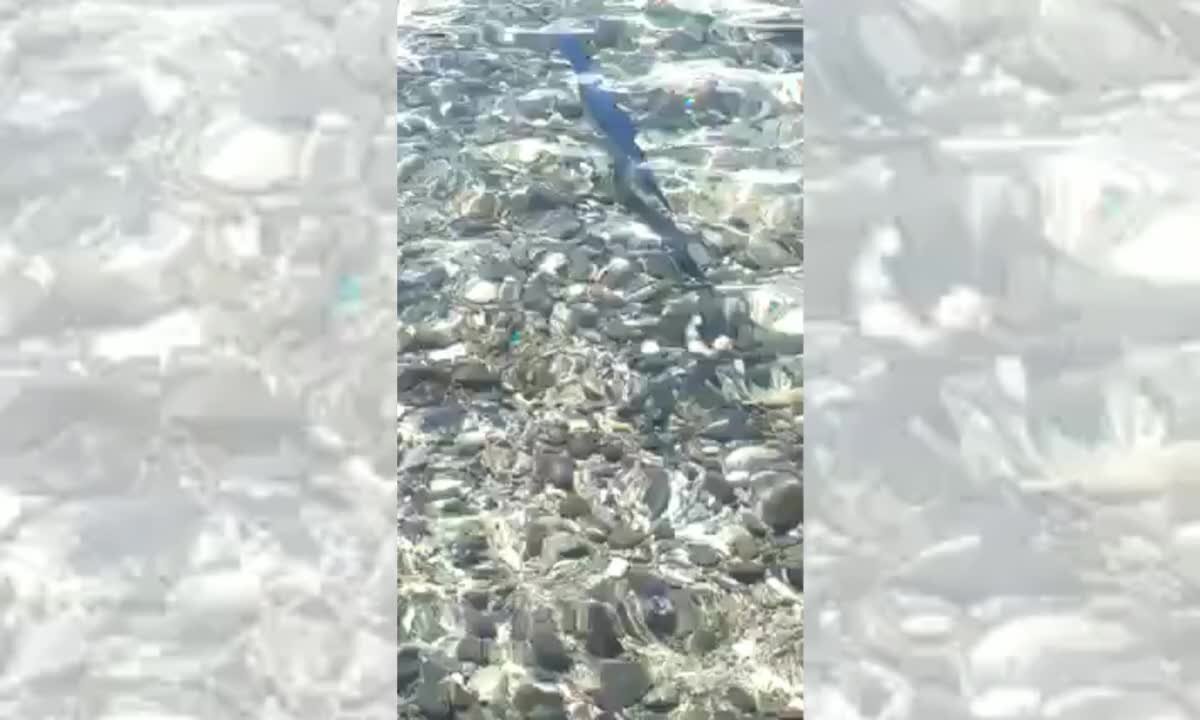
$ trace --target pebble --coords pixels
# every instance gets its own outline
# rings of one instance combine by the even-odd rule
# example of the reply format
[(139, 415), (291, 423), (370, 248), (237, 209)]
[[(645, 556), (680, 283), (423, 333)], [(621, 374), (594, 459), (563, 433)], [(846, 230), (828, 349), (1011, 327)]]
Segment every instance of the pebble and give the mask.
[(720, 638), (712, 630), (705, 628), (701, 628), (694, 632), (690, 637), (688, 641), (689, 651), (698, 656), (703, 656), (717, 649), (720, 644)]
[(557, 446), (561, 446), (566, 443), (568, 436), (568, 431), (565, 423), (559, 422), (551, 422), (541, 425), (541, 438), (548, 444)]
[(565, 532), (560, 532), (550, 535), (543, 543), (542, 556), (550, 562), (566, 559), (577, 559), (587, 556), (590, 552), (590, 547), (587, 542), (573, 533)]
[(473, 672), (468, 683), (468, 687), (478, 698), (481, 703), (491, 705), (499, 704), (506, 696), (507, 682), (504, 671), (497, 667), (482, 667)]
[(518, 686), (513, 695), (512, 702), (513, 707), (522, 717), (543, 720), (565, 720), (567, 716), (564, 706), (564, 702), (561, 692), (556, 688), (526, 683)]
[(544, 452), (537, 455), (535, 462), (534, 473), (536, 479), (543, 483), (565, 490), (570, 490), (574, 488), (575, 460), (568, 455), (549, 452)]
[(671, 497), (671, 483), (667, 472), (661, 468), (655, 467), (643, 467), (645, 490), (642, 498), (651, 519), (658, 518), (668, 508)]
[(525, 535), (525, 546), (524, 551), (526, 557), (536, 557), (542, 554), (545, 540), (547, 536), (551, 533), (554, 526), (552, 522), (544, 518), (540, 518), (529, 523), (526, 528)]
[(592, 655), (603, 658), (614, 658), (618, 656), (625, 650), (620, 641), (612, 613), (605, 604), (598, 602), (589, 602), (586, 607), (585, 625), (586, 629), (585, 647)]
[(639, 531), (626, 524), (622, 523), (614, 527), (608, 534), (607, 541), (610, 546), (615, 549), (629, 549), (640, 545), (646, 537), (645, 533)]
[(766, 569), (764, 565), (755, 561), (739, 560), (734, 560), (726, 564), (726, 572), (733, 578), (741, 583), (749, 585), (762, 581), (766, 574)]
[(451, 717), (453, 710), (449, 700), (447, 689), (441, 681), (437, 682), (423, 681), (415, 693), (415, 703), (425, 717), (438, 720)]
[(597, 442), (594, 433), (587, 431), (571, 432), (566, 441), (567, 450), (572, 456), (578, 460), (584, 460), (591, 456), (596, 450)]
[(611, 463), (619, 462), (624, 456), (625, 452), (623, 446), (615, 440), (611, 440), (604, 443), (601, 448), (601, 453), (605, 460)]
[(711, 547), (706, 545), (693, 544), (688, 547), (689, 559), (698, 566), (703, 567), (712, 567), (720, 563), (721, 557), (718, 551)]
[(800, 526), (803, 520), (803, 488), (800, 482), (789, 482), (772, 490), (763, 498), (760, 512), (761, 520), (776, 533), (786, 533)]
[(487, 364), (476, 360), (464, 360), (455, 366), (450, 378), (453, 383), (468, 388), (481, 391), (495, 387), (501, 383), (499, 373), (490, 368)]
[(725, 696), (729, 703), (740, 712), (752, 715), (758, 711), (758, 705), (753, 695), (746, 689), (737, 685), (732, 685), (727, 690)]
[(766, 524), (761, 520), (757, 514), (749, 511), (743, 511), (740, 515), (743, 527), (753, 535), (758, 538), (764, 538), (770, 534), (770, 530)]
[(675, 634), (678, 628), (679, 619), (675, 604), (671, 599), (669, 595), (664, 593), (645, 596), (641, 600), (643, 611), (643, 618), (648, 629), (657, 637), (664, 640)]
[(630, 707), (638, 703), (649, 691), (651, 684), (651, 678), (643, 666), (637, 662), (625, 660), (602, 660), (599, 666), (600, 690), (600, 700), (602, 705), (614, 710)]
[(481, 304), (486, 304), (495, 302), (499, 298), (500, 292), (499, 286), (496, 283), (485, 280), (476, 280), (468, 285), (464, 292), (464, 298), (470, 302)]
[(732, 483), (746, 482), (753, 473), (773, 469), (785, 461), (784, 455), (776, 449), (758, 445), (750, 445), (738, 448), (730, 452), (723, 461), (723, 470)]
[(732, 531), (729, 544), (735, 555), (744, 560), (750, 560), (756, 558), (759, 552), (759, 545), (756, 539), (746, 529), (738, 528)]
[(796, 545), (786, 549), (782, 555), (780, 563), (782, 567), (785, 580), (796, 590), (803, 591), (803, 576), (804, 572), (803, 553), (802, 546)]
[(704, 473), (703, 486), (705, 491), (711, 495), (717, 502), (727, 505), (736, 502), (737, 498), (733, 485), (728, 482), (723, 473), (719, 470), (708, 469)]
[(655, 684), (642, 701), (643, 705), (650, 710), (660, 712), (668, 712), (680, 704), (680, 694), (677, 686), (669, 682)]
[(537, 627), (531, 633), (529, 639), (529, 645), (532, 651), (533, 658), (537, 665), (552, 672), (566, 672), (572, 666), (572, 658), (565, 645), (554, 630), (546, 627)]
[(486, 612), (482, 612), (473, 605), (465, 605), (463, 609), (463, 613), (465, 628), (471, 635), (485, 639), (493, 639), (497, 637), (497, 624), (493, 616)]
[(489, 641), (476, 637), (463, 637), (458, 643), (456, 647), (455, 656), (458, 660), (482, 665), (488, 663), (489, 651)]
[(587, 500), (576, 494), (573, 493), (563, 497), (559, 504), (559, 512), (560, 516), (570, 519), (575, 519), (585, 517), (591, 513), (590, 506)]

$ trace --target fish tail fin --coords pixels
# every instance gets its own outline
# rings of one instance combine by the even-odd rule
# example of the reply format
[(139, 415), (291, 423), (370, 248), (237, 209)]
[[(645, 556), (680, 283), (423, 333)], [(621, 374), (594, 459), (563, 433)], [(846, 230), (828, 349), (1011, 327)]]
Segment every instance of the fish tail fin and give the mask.
[(646, 164), (640, 164), (637, 171), (637, 176), (639, 183), (646, 191), (650, 193), (664, 205), (669, 212), (673, 213), (674, 211), (658, 183), (651, 169)]

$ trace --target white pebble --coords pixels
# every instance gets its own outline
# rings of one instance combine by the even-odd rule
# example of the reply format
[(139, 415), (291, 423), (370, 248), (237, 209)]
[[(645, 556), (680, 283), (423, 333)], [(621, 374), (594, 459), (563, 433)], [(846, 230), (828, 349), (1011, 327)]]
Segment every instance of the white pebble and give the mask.
[(495, 283), (484, 280), (477, 280), (467, 287), (464, 296), (467, 300), (474, 303), (483, 304), (495, 302), (499, 296), (499, 288)]

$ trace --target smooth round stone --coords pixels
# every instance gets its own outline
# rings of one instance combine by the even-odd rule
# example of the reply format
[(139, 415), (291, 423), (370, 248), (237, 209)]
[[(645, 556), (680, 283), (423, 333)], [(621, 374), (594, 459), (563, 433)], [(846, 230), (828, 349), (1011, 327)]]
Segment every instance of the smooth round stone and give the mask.
[(404, 692), (415, 682), (419, 679), (422, 665), (424, 661), (421, 648), (413, 646), (405, 646), (398, 649), (397, 656), (397, 679), (400, 692)]
[(759, 544), (751, 534), (745, 529), (739, 528), (734, 531), (729, 543), (734, 553), (740, 558), (744, 560), (754, 559), (759, 554)]
[(721, 557), (718, 551), (711, 547), (706, 545), (695, 544), (688, 547), (689, 559), (698, 566), (703, 567), (712, 567), (716, 565), (720, 562)]
[(585, 556), (590, 552), (590, 548), (584, 540), (572, 533), (560, 532), (550, 536), (545, 540), (542, 553), (543, 557), (552, 562), (561, 559), (577, 559)]
[(637, 274), (637, 267), (627, 259), (618, 257), (612, 259), (601, 272), (601, 282), (610, 289), (616, 289), (626, 286)]
[(551, 281), (544, 275), (540, 274), (534, 276), (525, 286), (522, 298), (524, 306), (531, 311), (546, 312), (552, 307), (554, 301), (550, 293), (549, 285)]
[(612, 613), (602, 602), (590, 602), (586, 610), (586, 628), (585, 647), (589, 653), (595, 656), (605, 658), (615, 658), (625, 650), (620, 640)]
[(534, 660), (539, 667), (554, 672), (565, 672), (570, 669), (572, 662), (570, 655), (565, 645), (555, 632), (548, 628), (537, 628), (530, 634), (529, 643)]
[(559, 515), (565, 518), (572, 519), (587, 517), (591, 512), (590, 506), (587, 500), (577, 494), (572, 493), (563, 498), (559, 504)]
[(555, 305), (551, 314), (550, 321), (551, 329), (556, 335), (563, 336), (571, 335), (579, 326), (579, 316), (575, 309), (563, 303), (560, 303)]
[(733, 487), (726, 479), (724, 474), (717, 470), (709, 470), (705, 472), (703, 483), (704, 489), (714, 498), (719, 502), (723, 504), (730, 504), (736, 501), (737, 496)]
[(575, 460), (568, 455), (555, 453), (543, 452), (536, 457), (534, 470), (535, 478), (542, 482), (564, 490), (571, 490), (574, 485)]
[(766, 568), (760, 563), (752, 561), (740, 560), (736, 560), (727, 564), (726, 571), (729, 576), (742, 583), (749, 585), (762, 581), (766, 573)]
[(559, 690), (541, 685), (523, 684), (515, 690), (512, 700), (512, 705), (520, 717), (553, 719), (566, 718), (563, 696)]
[(401, 294), (408, 293), (423, 293), (440, 288), (449, 275), (443, 265), (428, 265), (411, 268), (404, 268), (396, 278), (396, 288)]
[(550, 534), (552, 527), (551, 523), (545, 519), (539, 519), (530, 523), (526, 528), (525, 541), (525, 553), (526, 557), (535, 557), (541, 555), (546, 538)]
[(661, 639), (672, 636), (679, 627), (679, 619), (675, 604), (669, 593), (655, 593), (646, 595), (641, 598), (642, 611), (647, 628), (654, 634)]
[(657, 518), (665, 512), (670, 504), (671, 494), (671, 486), (669, 477), (666, 471), (657, 467), (647, 467), (643, 469), (646, 476), (645, 489), (643, 493), (643, 501), (651, 518)]
[(601, 449), (601, 453), (605, 460), (609, 462), (617, 462), (621, 460), (624, 455), (624, 448), (618, 441), (609, 441), (604, 443)]
[(456, 646), (455, 652), (455, 656), (458, 660), (483, 665), (487, 663), (489, 648), (489, 642), (483, 639), (478, 637), (469, 636), (461, 638)]
[(755, 714), (758, 709), (756, 700), (749, 691), (737, 685), (733, 685), (728, 688), (725, 695), (728, 702), (738, 710), (749, 715)]
[(777, 450), (759, 445), (751, 445), (738, 448), (729, 453), (724, 460), (724, 472), (736, 482), (747, 480), (752, 473), (769, 469), (784, 461), (784, 455)]
[(488, 367), (485, 363), (475, 360), (466, 360), (454, 368), (450, 377), (454, 383), (474, 389), (482, 389), (495, 386), (500, 384), (500, 375)]
[(609, 708), (618, 709), (630, 707), (642, 699), (650, 691), (651, 680), (648, 672), (638, 662), (623, 660), (605, 660), (600, 663), (599, 672), (601, 687), (600, 692), (601, 702)]
[(607, 540), (611, 548), (618, 549), (630, 549), (641, 544), (645, 538), (645, 534), (624, 523), (620, 523), (609, 532)]
[(490, 281), (479, 279), (474, 281), (467, 286), (464, 292), (464, 298), (470, 302), (480, 304), (486, 304), (494, 302), (499, 298), (500, 292), (500, 287), (495, 283)]
[(565, 444), (568, 439), (568, 432), (562, 423), (553, 422), (542, 425), (541, 432), (541, 437), (549, 444), (559, 446)]
[(461, 478), (453, 477), (435, 477), (430, 483), (428, 488), (431, 499), (439, 499), (458, 496), (465, 490), (465, 485)]
[(661, 683), (654, 686), (644, 698), (642, 702), (648, 709), (660, 712), (666, 712), (677, 706), (680, 701), (680, 694), (678, 689), (674, 684), (668, 683)]
[(591, 455), (596, 449), (596, 438), (594, 434), (585, 430), (584, 432), (571, 432), (567, 438), (567, 449), (570, 454), (577, 459), (585, 459)]
[(744, 528), (757, 537), (764, 538), (770, 534), (770, 528), (755, 514), (749, 511), (745, 511), (741, 514), (741, 518)]
[(434, 681), (430, 679), (422, 681), (418, 687), (414, 699), (415, 703), (425, 717), (435, 720), (442, 720), (452, 717), (453, 709), (450, 703), (445, 683), (453, 681)]
[(789, 532), (799, 526), (803, 519), (803, 488), (800, 482), (789, 482), (770, 491), (762, 500), (760, 514), (762, 521), (775, 532), (780, 534)]
[(498, 293), (500, 300), (507, 304), (512, 304), (517, 302), (522, 295), (523, 289), (520, 283), (515, 278), (505, 278), (501, 283)]

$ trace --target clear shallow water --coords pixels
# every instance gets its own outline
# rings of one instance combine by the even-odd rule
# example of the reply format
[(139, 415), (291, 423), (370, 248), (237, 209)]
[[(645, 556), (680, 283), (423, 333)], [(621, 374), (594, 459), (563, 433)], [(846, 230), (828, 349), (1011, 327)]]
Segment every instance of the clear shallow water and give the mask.
[(807, 3), (806, 98), (807, 406), (806, 519), (806, 699), (814, 717), (963, 718), (1196, 717), (1194, 501), (1197, 302), (1196, 244), (1186, 219), (1195, 212), (1196, 17), (1182, 3)]
[[(111, 3), (25, 4), (0, 2), (0, 219), (0, 716), (15, 718), (393, 718), (395, 604), (394, 453), (394, 137), (387, 115), (394, 99), (391, 9), (368, 3)], [(360, 280), (361, 305), (337, 304), (339, 275)]]
[[(781, 4), (544, 4), (466, 3), (413, 5), (401, 13), (398, 69), (400, 212), (401, 583), (402, 703), (412, 713), (445, 712), (443, 688), (488, 715), (506, 707), (556, 718), (577, 706), (632, 713), (802, 712), (800, 352), (803, 332), (800, 71), (802, 47), (797, 9)], [(667, 218), (614, 196), (608, 159), (581, 113), (574, 75), (552, 48), (552, 34), (567, 28), (590, 34), (597, 66), (641, 129), (639, 140), (676, 214)], [(712, 287), (698, 287), (677, 270), (670, 251), (679, 246), (705, 268)]]

